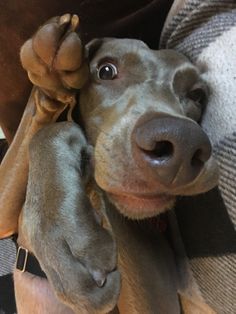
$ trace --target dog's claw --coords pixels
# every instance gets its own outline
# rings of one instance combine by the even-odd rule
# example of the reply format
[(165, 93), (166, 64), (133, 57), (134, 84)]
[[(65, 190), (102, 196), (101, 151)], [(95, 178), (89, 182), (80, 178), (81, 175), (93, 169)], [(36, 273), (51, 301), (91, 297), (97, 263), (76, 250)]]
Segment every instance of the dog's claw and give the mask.
[(68, 24), (71, 20), (71, 14), (68, 13), (63, 15), (59, 18), (59, 25), (61, 26), (65, 24)]
[(92, 271), (91, 274), (98, 287), (103, 287), (105, 285), (107, 277), (106, 273), (102, 271), (96, 270), (98, 271)]
[(73, 15), (71, 19), (71, 27), (72, 31), (76, 31), (77, 27), (78, 29), (79, 21), (79, 17), (77, 15)]

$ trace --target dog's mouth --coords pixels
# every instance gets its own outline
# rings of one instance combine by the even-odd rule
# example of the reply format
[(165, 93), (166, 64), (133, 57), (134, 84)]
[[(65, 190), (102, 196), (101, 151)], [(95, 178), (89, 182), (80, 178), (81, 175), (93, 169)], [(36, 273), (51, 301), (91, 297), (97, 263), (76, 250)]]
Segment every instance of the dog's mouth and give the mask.
[(175, 200), (175, 196), (165, 194), (155, 195), (142, 195), (122, 194), (118, 194), (110, 193), (109, 195), (110, 199), (119, 210), (122, 214), (130, 218), (137, 219), (141, 219), (150, 217), (155, 216), (173, 207)]

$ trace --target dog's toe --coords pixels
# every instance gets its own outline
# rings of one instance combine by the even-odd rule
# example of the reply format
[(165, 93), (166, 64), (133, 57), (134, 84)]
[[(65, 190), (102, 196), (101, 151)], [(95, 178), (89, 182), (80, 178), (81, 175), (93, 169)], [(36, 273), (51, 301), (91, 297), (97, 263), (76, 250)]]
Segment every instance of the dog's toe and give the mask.
[(22, 65), (25, 70), (29, 72), (39, 76), (42, 77), (46, 72), (47, 71), (45, 66), (41, 61), (37, 54), (35, 52), (33, 48), (32, 41), (32, 39), (28, 39), (22, 47), (20, 53)]
[(73, 257), (68, 259), (67, 263), (64, 264), (60, 263), (55, 263), (53, 272), (51, 268), (47, 269), (48, 277), (54, 288), (57, 297), (64, 303), (68, 305), (77, 313), (107, 313), (114, 308), (118, 300), (120, 289), (120, 275), (117, 269), (107, 274), (99, 271), (91, 273), (78, 261), (75, 261)]
[(37, 31), (32, 40), (33, 40), (33, 47), (35, 52), (40, 58), (47, 66), (52, 67), (56, 55), (63, 41), (66, 36), (67, 30), (70, 24), (70, 18), (63, 23), (57, 22), (53, 20), (53, 21), (49, 23), (44, 25)]
[(54, 63), (54, 67), (56, 70), (63, 71), (75, 71), (80, 68), (82, 61), (83, 58), (82, 53), (82, 44), (80, 39), (77, 33), (73, 32), (71, 32), (66, 36), (61, 45), (57, 53)]

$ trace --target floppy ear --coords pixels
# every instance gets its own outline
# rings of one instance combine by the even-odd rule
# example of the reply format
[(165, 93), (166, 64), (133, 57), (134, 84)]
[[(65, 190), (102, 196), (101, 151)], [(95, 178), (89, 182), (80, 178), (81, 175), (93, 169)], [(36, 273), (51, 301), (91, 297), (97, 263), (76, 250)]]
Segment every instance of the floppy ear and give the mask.
[(101, 46), (103, 44), (104, 40), (103, 38), (96, 38), (98, 39), (94, 39), (89, 42), (85, 47), (85, 55), (86, 59), (90, 62), (93, 58), (94, 56)]
[(187, 98), (195, 102), (199, 102), (204, 108), (204, 106), (207, 100), (209, 92), (206, 82), (202, 79), (201, 74), (197, 68), (194, 65), (190, 64), (185, 64), (184, 66), (177, 70), (175, 74), (174, 73), (173, 84), (173, 88), (175, 92), (178, 96)]

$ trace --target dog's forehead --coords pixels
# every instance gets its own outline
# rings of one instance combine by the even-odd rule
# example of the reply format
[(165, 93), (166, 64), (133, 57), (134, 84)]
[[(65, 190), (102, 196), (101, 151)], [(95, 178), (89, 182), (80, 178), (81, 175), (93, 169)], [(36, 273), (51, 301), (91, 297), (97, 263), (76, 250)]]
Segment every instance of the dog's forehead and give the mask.
[(125, 59), (127, 57), (134, 56), (138, 62), (139, 59), (142, 63), (161, 64), (168, 68), (177, 68), (182, 66), (183, 64), (188, 65), (192, 65), (188, 59), (183, 55), (173, 50), (153, 50), (148, 47), (143, 41), (135, 39), (126, 39), (108, 38), (104, 38), (99, 40), (91, 61), (95, 63), (107, 57), (112, 58), (119, 60)]
[(98, 60), (105, 57), (110, 57), (118, 60), (126, 57), (127, 56), (134, 55), (143, 60), (152, 60), (154, 63), (156, 60), (155, 51), (150, 49), (143, 41), (134, 39), (127, 39), (107, 38), (103, 38), (97, 46), (98, 47), (94, 54), (93, 55), (92, 61), (96, 62)]
[(131, 39), (125, 38), (126, 39), (110, 38), (104, 38), (103, 41), (103, 43), (101, 47), (102, 48), (116, 51), (120, 51), (120, 53), (124, 53), (127, 51), (136, 51), (143, 50), (147, 51), (151, 50), (143, 41), (135, 39)]

